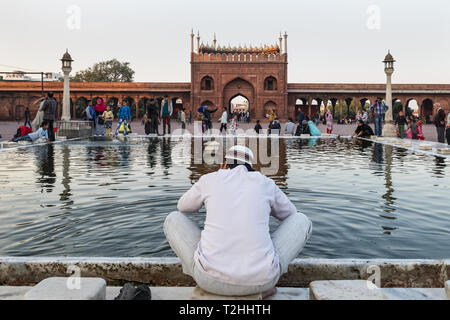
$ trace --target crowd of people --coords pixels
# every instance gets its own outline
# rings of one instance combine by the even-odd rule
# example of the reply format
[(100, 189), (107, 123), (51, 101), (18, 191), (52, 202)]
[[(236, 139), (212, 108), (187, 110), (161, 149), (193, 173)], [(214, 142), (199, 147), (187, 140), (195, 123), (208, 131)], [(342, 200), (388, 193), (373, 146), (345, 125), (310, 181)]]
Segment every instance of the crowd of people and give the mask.
[[(131, 125), (132, 115), (127, 99), (122, 101), (117, 113), (117, 126), (113, 129), (115, 117), (113, 110), (99, 97), (93, 101), (89, 100), (84, 113), (84, 120), (91, 121), (95, 136), (108, 136), (122, 134), (127, 135), (131, 133)], [(37, 113), (32, 123), (30, 109), (26, 108), (24, 125), (19, 127), (13, 140), (20, 141), (34, 141), (41, 138), (50, 141), (55, 141), (55, 132), (54, 123), (56, 119), (56, 113), (57, 103), (52, 92), (48, 92), (46, 97), (38, 99), (35, 103), (39, 105)], [(147, 135), (152, 134), (160, 135), (158, 127), (162, 125), (162, 134), (171, 133), (171, 120), (174, 109), (172, 101), (165, 95), (161, 102), (154, 99), (148, 101), (142, 121)], [(321, 123), (326, 126), (326, 133), (332, 135), (335, 121), (332, 111), (327, 108), (322, 115), (318, 113), (311, 119), (301, 110), (295, 122), (291, 117), (284, 125), (284, 134), (296, 136), (306, 135), (317, 136), (322, 135), (316, 127)], [(390, 109), (381, 99), (377, 99), (368, 111), (364, 108), (356, 114), (357, 126), (353, 136), (360, 137), (381, 136), (386, 112)], [(402, 110), (393, 120), (397, 130), (397, 136), (402, 139), (410, 139), (425, 140), (422, 120), (411, 114), (406, 116)], [(222, 107), (222, 115), (217, 119), (220, 124), (220, 133), (236, 135), (241, 123), (250, 123), (250, 113), (239, 110), (229, 113), (226, 107)], [(436, 110), (434, 121), (437, 132), (438, 142), (450, 144), (450, 113), (446, 114), (441, 105), (437, 102), (434, 106)], [(202, 133), (209, 132), (213, 129), (213, 118), (219, 109), (203, 105), (197, 111), (197, 118), (202, 124)], [(274, 109), (269, 109), (266, 114), (268, 121), (267, 134), (282, 134), (282, 126)], [(192, 111), (187, 112), (182, 106), (178, 111), (177, 122), (181, 124), (183, 130), (192, 123), (193, 117)], [(261, 121), (257, 120), (253, 130), (260, 135), (263, 129)], [(371, 118), (374, 123), (374, 131), (369, 124)]]

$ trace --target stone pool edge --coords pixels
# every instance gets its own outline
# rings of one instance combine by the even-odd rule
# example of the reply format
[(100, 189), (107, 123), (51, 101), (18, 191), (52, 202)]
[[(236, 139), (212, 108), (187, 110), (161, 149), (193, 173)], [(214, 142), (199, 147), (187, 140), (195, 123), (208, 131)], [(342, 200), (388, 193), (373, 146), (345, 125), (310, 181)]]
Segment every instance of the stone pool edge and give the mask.
[[(192, 278), (182, 273), (182, 268), (179, 260), (175, 258), (115, 258), (71, 257), (0, 257), (0, 286), (25, 286), (34, 285), (49, 277), (69, 277), (75, 269), (80, 271), (81, 277), (99, 277), (105, 279), (109, 286), (120, 286), (127, 282), (138, 283), (145, 283), (149, 285), (166, 287), (173, 286), (188, 287), (196, 285)], [(348, 280), (373, 279), (380, 278), (380, 286), (384, 288), (444, 288), (446, 281), (450, 279), (450, 259), (432, 260), (416, 259), (412, 260), (392, 259), (296, 259), (291, 263), (288, 273), (282, 276), (278, 284), (279, 287), (290, 287), (307, 288), (312, 281), (323, 280)]]

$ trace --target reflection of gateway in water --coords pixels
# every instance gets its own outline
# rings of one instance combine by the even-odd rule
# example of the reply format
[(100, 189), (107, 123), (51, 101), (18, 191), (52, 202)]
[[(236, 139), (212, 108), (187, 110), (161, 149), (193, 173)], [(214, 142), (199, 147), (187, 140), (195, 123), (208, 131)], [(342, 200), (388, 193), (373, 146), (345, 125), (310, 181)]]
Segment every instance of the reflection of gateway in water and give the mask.
[[(258, 164), (253, 165), (256, 171), (261, 171), (262, 167), (268, 168), (272, 164), (260, 164), (260, 153), (261, 141), (268, 140), (263, 143), (267, 143), (266, 157), (270, 157), (274, 164), (278, 164), (278, 169), (276, 173), (267, 175), (270, 178), (283, 190), (287, 189), (288, 186), (287, 181), (288, 169), (289, 169), (286, 156), (287, 151), (285, 141), (281, 139), (277, 139), (279, 142), (279, 154), (272, 154), (270, 138), (268, 139), (257, 139), (257, 146), (258, 150), (252, 150), (254, 155), (258, 155)], [(219, 168), (219, 164), (209, 165), (203, 162), (200, 164), (196, 164), (194, 160), (195, 158), (194, 140), (192, 140), (191, 147), (191, 161), (190, 165), (187, 169), (191, 171), (191, 173), (189, 177), (192, 185), (196, 183), (203, 175), (217, 171)], [(224, 143), (223, 148), (231, 148), (226, 139), (221, 141)], [(203, 155), (205, 151), (205, 139), (197, 142), (203, 144), (202, 151), (201, 149)], [(249, 138), (244, 138), (246, 147), (249, 147)], [(251, 142), (254, 146), (255, 141)], [(220, 140), (214, 140), (216, 141), (220, 143)], [(237, 142), (236, 138), (235, 142)]]

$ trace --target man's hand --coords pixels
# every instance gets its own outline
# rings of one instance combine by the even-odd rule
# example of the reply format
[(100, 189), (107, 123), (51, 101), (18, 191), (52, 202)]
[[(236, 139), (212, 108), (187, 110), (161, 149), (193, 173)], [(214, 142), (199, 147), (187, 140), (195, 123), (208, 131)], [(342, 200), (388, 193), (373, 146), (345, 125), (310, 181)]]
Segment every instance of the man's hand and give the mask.
[(220, 170), (225, 170), (229, 169), (228, 166), (227, 162), (225, 161), (224, 163), (220, 165)]

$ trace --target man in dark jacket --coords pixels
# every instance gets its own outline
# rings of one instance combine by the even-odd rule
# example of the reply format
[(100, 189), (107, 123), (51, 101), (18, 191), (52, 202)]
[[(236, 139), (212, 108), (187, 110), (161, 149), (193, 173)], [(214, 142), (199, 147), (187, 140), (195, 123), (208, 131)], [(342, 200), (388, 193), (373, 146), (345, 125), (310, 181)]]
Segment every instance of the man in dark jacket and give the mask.
[(209, 108), (205, 108), (203, 112), (204, 116), (205, 116), (206, 122), (207, 130), (211, 130), (212, 128), (212, 119), (211, 114), (215, 113), (218, 109), (217, 107), (215, 110), (209, 110)]
[(441, 107), (439, 103), (436, 103), (435, 106), (439, 108), (436, 114), (434, 123), (436, 127), (438, 138), (438, 142), (443, 143), (445, 143), (445, 112)]
[(150, 99), (149, 105), (147, 107), (147, 113), (150, 120), (150, 125), (151, 123), (150, 129), (150, 133), (153, 134), (157, 134), (159, 135), (158, 129), (159, 121), (159, 113), (157, 105), (154, 99)]
[(372, 129), (369, 125), (365, 124), (363, 120), (358, 120), (358, 126), (353, 135), (355, 138), (355, 136), (358, 137), (367, 138), (374, 135), (374, 133)]
[(55, 139), (54, 124), (56, 112), (57, 104), (56, 100), (54, 99), (54, 95), (52, 92), (48, 92), (47, 97), (43, 105), (43, 107), (44, 115), (43, 120), (48, 122), (48, 129), (47, 129), (49, 141), (53, 142)]

